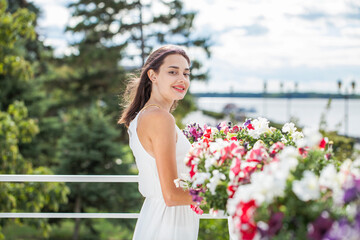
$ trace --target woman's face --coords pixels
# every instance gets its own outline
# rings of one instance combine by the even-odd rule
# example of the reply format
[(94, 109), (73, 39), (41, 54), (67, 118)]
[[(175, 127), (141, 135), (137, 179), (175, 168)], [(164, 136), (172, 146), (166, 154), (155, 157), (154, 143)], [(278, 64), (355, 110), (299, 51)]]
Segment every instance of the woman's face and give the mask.
[(178, 54), (169, 55), (165, 58), (163, 63), (160, 67), (158, 73), (151, 70), (150, 78), (153, 82), (153, 93), (159, 94), (164, 98), (170, 101), (178, 100), (183, 99), (189, 87), (190, 83), (190, 78), (189, 80), (190, 72), (189, 65), (187, 61), (183, 56)]

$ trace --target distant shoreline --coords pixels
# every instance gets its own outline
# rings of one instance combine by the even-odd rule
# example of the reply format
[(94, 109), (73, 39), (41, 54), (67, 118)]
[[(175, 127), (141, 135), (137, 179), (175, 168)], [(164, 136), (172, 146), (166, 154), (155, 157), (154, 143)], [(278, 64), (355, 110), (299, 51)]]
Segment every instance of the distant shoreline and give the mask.
[(198, 97), (217, 97), (240, 98), (311, 98), (342, 99), (346, 98), (353, 99), (360, 99), (360, 95), (358, 94), (351, 94), (353, 93), (346, 94), (322, 93), (308, 92), (304, 92), (282, 93), (240, 93), (242, 92), (234, 93), (220, 93), (211, 92), (207, 93), (192, 93), (193, 96)]

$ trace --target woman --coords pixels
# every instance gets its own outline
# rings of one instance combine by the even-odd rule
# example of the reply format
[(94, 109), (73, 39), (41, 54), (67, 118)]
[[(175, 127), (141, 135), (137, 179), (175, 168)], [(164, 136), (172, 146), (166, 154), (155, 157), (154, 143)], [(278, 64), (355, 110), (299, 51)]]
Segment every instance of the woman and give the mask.
[(175, 108), (177, 101), (183, 99), (189, 87), (190, 61), (184, 50), (176, 46), (169, 45), (159, 48), (150, 55), (142, 69), (140, 78), (130, 83), (127, 90), (130, 102), (123, 112), (119, 123), (125, 124), (128, 128), (130, 146), (133, 152), (139, 172), (139, 191), (145, 198), (135, 229), (133, 239), (155, 239), (188, 240), (197, 239), (199, 224), (199, 217), (188, 206), (194, 203), (189, 192), (175, 186), (174, 181), (182, 173), (189, 173), (183, 161), (191, 145), (182, 132), (175, 124), (175, 120), (170, 112)]

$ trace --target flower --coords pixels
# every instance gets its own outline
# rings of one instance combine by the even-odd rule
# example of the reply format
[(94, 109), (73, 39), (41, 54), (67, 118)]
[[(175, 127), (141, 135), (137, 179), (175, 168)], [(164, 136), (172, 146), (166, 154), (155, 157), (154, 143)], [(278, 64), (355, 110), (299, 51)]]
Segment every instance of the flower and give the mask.
[(199, 189), (190, 189), (189, 192), (192, 197), (192, 201), (198, 203), (196, 204), (200, 204), (203, 199), (204, 198), (198, 195), (202, 192), (203, 194), (205, 191), (205, 190), (201, 188)]
[(197, 214), (202, 215), (203, 214), (203, 210), (198, 206), (194, 205), (190, 205), (190, 208)]
[(215, 190), (220, 181), (221, 180), (225, 180), (226, 178), (226, 176), (222, 173), (219, 172), (219, 170), (215, 170), (212, 172), (213, 176), (214, 177), (210, 178), (209, 183), (208, 182), (207, 186), (209, 189), (211, 193), (211, 194), (215, 195)]
[[(258, 139), (259, 138), (261, 134), (268, 133), (272, 133), (272, 132), (269, 127), (269, 122), (267, 119), (259, 117), (259, 118), (254, 120), (247, 126), (249, 135), (256, 139)], [(249, 127), (251, 124), (251, 128)]]
[(340, 183), (338, 180), (337, 176), (337, 172), (334, 165), (333, 164), (329, 164), (322, 170), (320, 174), (319, 181), (320, 188), (325, 189), (323, 190), (329, 189), (333, 191), (335, 191), (340, 188)]
[(323, 138), (320, 132), (315, 128), (305, 127), (303, 130), (304, 138), (302, 138), (296, 141), (296, 145), (301, 148), (306, 146), (311, 148), (314, 147), (318, 147), (320, 143), (320, 142)]
[(311, 223), (308, 228), (308, 237), (313, 240), (322, 240), (331, 227), (334, 222), (329, 216), (330, 215), (326, 212), (324, 212), (314, 221), (316, 222)]
[(319, 181), (318, 180), (317, 176), (312, 172), (308, 170), (305, 170), (303, 174), (303, 178), (300, 180), (294, 180), (293, 182), (292, 189), (293, 191), (300, 200), (304, 201), (315, 200), (319, 199), (320, 195)]
[(282, 227), (282, 221), (284, 217), (284, 213), (280, 212), (277, 212), (272, 214), (267, 224), (263, 222), (260, 224), (258, 224), (258, 228), (261, 234), (262, 238), (266, 238), (266, 239), (270, 238), (274, 236), (279, 232)]
[(343, 199), (344, 203), (350, 203), (350, 202), (355, 200), (359, 198), (360, 198), (360, 179), (354, 179), (353, 183), (347, 188), (345, 190)]
[(341, 218), (340, 220), (333, 223), (330, 230), (327, 232), (323, 239), (326, 240), (344, 240), (358, 240), (360, 235), (360, 215), (358, 214), (355, 219), (355, 220), (354, 224), (352, 224), (345, 218)]
[(282, 128), (282, 132), (286, 133), (290, 133), (290, 134), (296, 131), (297, 128), (296, 128), (294, 123), (285, 123), (283, 127)]
[(182, 179), (178, 178), (174, 180), (174, 185), (175, 183), (176, 188), (180, 187), (180, 182), (181, 180)]
[(205, 181), (211, 177), (211, 174), (206, 172), (207, 173), (201, 172), (197, 172), (194, 177), (194, 182), (193, 180), (192, 187), (197, 189), (198, 185), (202, 185)]

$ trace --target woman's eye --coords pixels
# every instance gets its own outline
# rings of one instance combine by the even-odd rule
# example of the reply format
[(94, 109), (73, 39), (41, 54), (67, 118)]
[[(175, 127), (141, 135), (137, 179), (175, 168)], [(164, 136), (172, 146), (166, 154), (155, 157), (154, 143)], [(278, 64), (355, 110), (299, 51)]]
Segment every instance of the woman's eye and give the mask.
[(176, 73), (175, 71), (170, 71), (169, 73), (173, 75), (177, 74)]
[(190, 77), (190, 73), (184, 73), (185, 76)]

